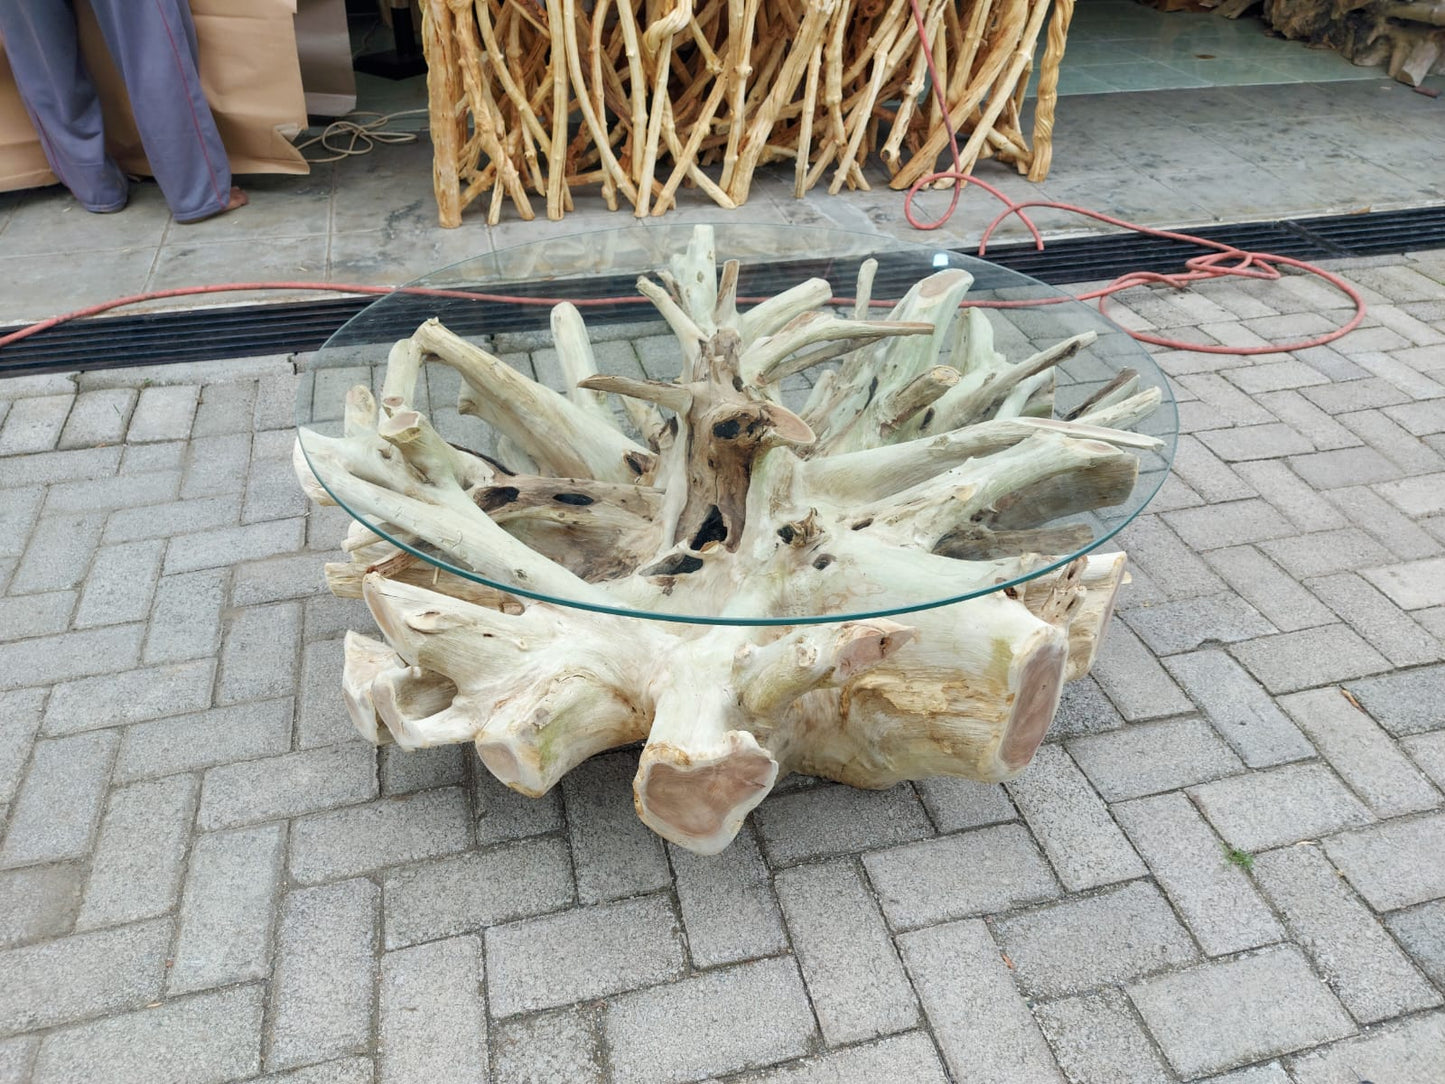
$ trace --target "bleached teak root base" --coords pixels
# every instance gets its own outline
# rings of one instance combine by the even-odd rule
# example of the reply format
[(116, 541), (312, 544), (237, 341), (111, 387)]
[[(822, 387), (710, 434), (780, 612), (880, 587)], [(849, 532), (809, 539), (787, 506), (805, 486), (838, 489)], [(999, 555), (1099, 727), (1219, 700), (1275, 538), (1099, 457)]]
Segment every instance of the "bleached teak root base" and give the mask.
[[(683, 371), (671, 384), (597, 374), (582, 317), (567, 303), (553, 309), (551, 326), (570, 389), (559, 395), (431, 320), (393, 348), (379, 399), (360, 385), (348, 394), (343, 437), (301, 431), (295, 463), (303, 487), (319, 502), (339, 501), (395, 540), (494, 582), (581, 604), (565, 606), (491, 588), (441, 569), (356, 522), (344, 543), (349, 559), (326, 568), (335, 594), (366, 599), (383, 639), (348, 634), (343, 695), (359, 732), (412, 749), (470, 740), (493, 775), (524, 794), (542, 795), (581, 760), (607, 749), (645, 740), (634, 787), (638, 816), (660, 835), (701, 854), (722, 850), (780, 777), (793, 770), (870, 788), (937, 774), (1002, 781), (1024, 770), (1053, 719), (1063, 683), (1088, 672), (1125, 574), (1123, 553), (1084, 556), (1026, 582), (944, 607), (818, 624), (695, 624), (688, 615), (753, 620), (881, 611), (1006, 583), (1089, 541), (1090, 531), (1068, 517), (1126, 500), (1138, 475), (1137, 450), (1159, 444), (1126, 428), (1154, 409), (1161, 395), (1125, 373), (1065, 421), (1052, 418), (1054, 366), (1090, 344), (1086, 334), (1011, 364), (993, 349), (991, 325), (980, 309), (959, 309), (971, 276), (955, 268), (930, 275), (882, 318), (829, 310), (830, 284), (813, 279), (743, 313), (734, 304), (737, 264), (715, 268), (711, 230), (702, 227), (659, 284), (638, 280), (675, 333)], [(462, 375), (461, 408), (491, 425), (509, 462), (447, 444), (411, 403), (422, 364), (450, 366)], [(778, 386), (789, 374), (824, 365), (806, 406), (784, 407)], [(595, 611), (582, 605), (681, 617), (672, 622)], [(867, 263), (854, 289), (867, 298), (873, 267)]]

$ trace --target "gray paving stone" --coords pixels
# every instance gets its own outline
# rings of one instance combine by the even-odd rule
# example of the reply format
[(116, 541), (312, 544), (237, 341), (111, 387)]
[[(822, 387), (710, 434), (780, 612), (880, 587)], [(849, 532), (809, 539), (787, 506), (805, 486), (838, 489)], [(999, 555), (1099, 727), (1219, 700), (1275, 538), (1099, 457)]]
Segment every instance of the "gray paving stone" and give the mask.
[(1189, 970), (1161, 975), (1132, 985), (1127, 991), (1175, 1070), (1186, 1078), (1231, 1068), (1352, 1034), (1355, 1027), (1336, 999), (1313, 973), (1298, 949), (1290, 945), (1227, 962), (1211, 963)]
[(98, 543), (104, 520), (104, 512), (47, 516), (42, 517), (31, 533), (28, 547), (18, 565), (9, 589), (11, 595), (45, 592), (77, 587), (84, 581)]
[(295, 473), (288, 459), (277, 460), (261, 459), (252, 461), (247, 479), (242, 510), (242, 523), (248, 523), (306, 514), (310, 502), (297, 483)]
[(35, 595), (26, 595), (13, 598), (0, 598), (0, 628), (4, 629), (7, 640), (16, 640), (62, 633), (70, 626), (70, 616), (74, 609), (77, 593), (71, 589)]
[(1445, 986), (1445, 900), (1438, 900), (1410, 909), (1396, 912), (1385, 917), (1385, 924), (1398, 942), (1427, 976), (1440, 986)]
[(1372, 821), (1371, 815), (1327, 767), (1316, 763), (1286, 766), (1269, 772), (1256, 772), (1195, 787), (1189, 792), (1210, 821), (1230, 845), (1251, 852), (1322, 836)]
[(25, 1036), (0, 1041), (0, 1084), (28, 1084), (31, 1078), (30, 1069), (41, 1038), (37, 1036)]
[(120, 508), (154, 506), (175, 501), (181, 476), (175, 471), (160, 470), (141, 473), (126, 471), (114, 477), (59, 483), (50, 486), (43, 511), (46, 516), (56, 514), (107, 513)]
[(1345, 573), (1306, 581), (1305, 585), (1328, 605), (1359, 634), (1397, 666), (1410, 666), (1439, 661), (1445, 646), (1370, 584), (1355, 574)]
[(1296, 533), (1296, 529), (1271, 504), (1259, 499), (1250, 499), (1165, 513), (1164, 517), (1185, 544), (1198, 551), (1285, 537)]
[(1435, 782), (1438, 787), (1445, 788), (1445, 731), (1404, 738), (1399, 745), (1407, 752), (1417, 765)]
[(1211, 1077), (1201, 1084), (1293, 1084), (1279, 1061), (1273, 1061), (1260, 1065), (1256, 1065), (1218, 1076)]
[(1355, 1039), (1348, 1039), (1291, 1060), (1290, 1068), (1295, 1084), (1353, 1084), (1366, 1079), (1394, 1084), (1434, 1084), (1439, 1078), (1440, 1065), (1445, 1064), (1445, 1014), (1435, 1013), (1372, 1031)]
[(378, 795), (375, 749), (368, 744), (355, 743), (290, 753), (281, 756), (213, 767), (206, 772), (197, 825), (203, 831), (292, 817), (370, 800)]
[(136, 398), (136, 390), (127, 388), (87, 390), (76, 396), (56, 446), (61, 450), (115, 443), (123, 439)]
[(1126, 998), (1117, 990), (1109, 989), (1097, 993), (1035, 1005), (1033, 1011), (1065, 1075), (1072, 1084), (1118, 1084), (1122, 1081), (1139, 1084), (1170, 1084), (1172, 1077), (1135, 1016)]
[(231, 383), (213, 383), (204, 385), (200, 391), (200, 401), (192, 429), (193, 436), (200, 437), (232, 432), (251, 432), (257, 389), (257, 382), (248, 380)]
[(1053, 745), (1041, 747), (1026, 774), (1008, 785), (1010, 794), (1044, 850), (1064, 886), (1072, 892), (1145, 875), (1145, 867), (1082, 774), (1063, 749)]
[(444, 856), (463, 850), (471, 843), (465, 797), (458, 788), (446, 788), (349, 807), (300, 819), (293, 826), (289, 867), (292, 878), (304, 885), (351, 876), (392, 865)]
[(1279, 694), (1389, 670), (1390, 663), (1354, 631), (1346, 626), (1338, 624), (1259, 638), (1234, 645), (1232, 651), (1244, 666), (1272, 693)]
[(177, 900), (196, 802), (197, 781), (191, 776), (173, 776), (114, 790), (102, 824), (91, 864), (91, 873), (77, 923), (78, 930), (111, 925), (160, 915), (170, 910)]
[(92, 838), (101, 813), (118, 739), (113, 733), (100, 732), (35, 742), (31, 764), (9, 816), (9, 823), (0, 857), (0, 865), (9, 867), (84, 857), (90, 852)]
[(825, 1041), (830, 1045), (859, 1042), (916, 1027), (920, 1021), (917, 1002), (877, 906), (852, 861), (846, 859), (785, 870), (777, 876), (776, 887), (797, 958)]
[(493, 1026), (493, 1076), (496, 1084), (605, 1084), (604, 1058), (598, 1027), (591, 1017), (578, 1008), (566, 1008), (547, 1013), (509, 1019)]
[(33, 739), (39, 728), (48, 690), (36, 688), (0, 693), (0, 805), (8, 805), (20, 784), (23, 772), (29, 759)]
[(185, 1081), (189, 1084), (219, 1084), (253, 1075), (260, 1070), (260, 1037), (263, 1008), (263, 989), (255, 985), (188, 998), (54, 1032), (45, 1037), (35, 1064), (34, 1079), (37, 1083), (104, 1079), (109, 1084), (155, 1084), (160, 1081)]
[(170, 387), (146, 387), (142, 389), (127, 432), (128, 441), (138, 443), (180, 439), (186, 439), (190, 434), (200, 389), (195, 386), (183, 385)]
[(212, 659), (199, 659), (194, 661), (146, 668), (64, 682), (54, 687), (46, 709), (44, 732), (48, 735), (62, 735), (147, 721), (156, 718), (206, 708), (210, 703), (215, 667)]
[(1312, 441), (1316, 448), (1322, 450), (1359, 446), (1361, 442), (1359, 438), (1341, 425), (1328, 413), (1296, 391), (1288, 390), (1263, 394), (1258, 401), (1275, 416)]
[(1360, 798), (1380, 817), (1390, 817), (1437, 807), (1442, 797), (1412, 765), (1393, 741), (1362, 711), (1355, 707), (1338, 689), (1329, 688), (1294, 694), (1280, 699), (1280, 704), (1299, 724), (1326, 759)]
[(562, 784), (579, 901), (593, 903), (640, 894), (667, 886), (671, 877), (661, 840), (637, 818), (632, 799), (632, 780), (637, 771), (636, 756), (630, 752), (595, 757), (577, 766), (563, 778)]
[(294, 891), (284, 898), (278, 941), (278, 956), (270, 986), (270, 1032), (266, 1052), (266, 1066), (274, 1070), (364, 1051), (369, 1045), (374, 1007), (373, 978), (379, 890), (369, 881), (358, 879), (321, 887)]
[(1437, 399), (1425, 401), (1409, 403), (1384, 408), (1384, 412), (1408, 431), (1417, 436), (1422, 436), (1445, 432), (1445, 401)]
[[(1199, 439), (1223, 461), (1233, 463), (1244, 460), (1259, 460), (1316, 451), (1314, 443), (1285, 423), (1275, 421), (1266, 423), (1223, 429), (1201, 434)], [(1256, 391), (1284, 390), (1279, 388), (1256, 389)], [(1317, 377), (1312, 383), (1319, 383), (1318, 374), (1313, 374)]]
[(1395, 479), (1401, 476), (1401, 469), (1373, 447), (1328, 450), (1290, 457), (1288, 461), (1290, 467), (1308, 483), (1317, 489), (1324, 490), (1350, 485), (1366, 485)]
[(267, 699), (289, 694), (294, 688), (300, 643), (301, 610), (295, 602), (236, 610), (227, 623), (221, 654), (216, 703), (222, 705), (257, 699)]
[(1283, 915), (1297, 941), (1307, 951), (1317, 969), (1352, 1015), (1363, 1024), (1373, 1023), (1441, 1004), (1441, 995), (1423, 978), (1369, 911), (1350, 890), (1317, 847), (1299, 846), (1279, 849), (1255, 857), (1254, 872), (1259, 885)]
[(259, 378), (254, 413), (254, 428), (258, 431), (277, 429), (294, 429), (296, 422), (294, 408), (296, 392), (301, 378), (293, 371), (265, 373)]
[(270, 1072), (262, 1077), (257, 1077), (253, 1084), (373, 1084), (376, 1079), (370, 1058), (339, 1058), (321, 1065), (311, 1065), (287, 1072)]
[(289, 698), (225, 708), (132, 725), (124, 730), (114, 776), (120, 782), (206, 768), (212, 765), (279, 754), (290, 747), (292, 704)]
[[(186, 442), (178, 441), (127, 445), (123, 451), (118, 474), (124, 476), (165, 471), (180, 471), (183, 465), (186, 446)], [(109, 539), (105, 541), (124, 541), (129, 539)], [(146, 535), (152, 538), (159, 535)]]
[[(675, 1084), (764, 1065), (809, 1052), (816, 1032), (796, 965), (787, 958), (759, 961), (620, 996), (608, 1005), (604, 1019), (614, 1084)], [(768, 1020), (767, 1028), (737, 1028), (740, 1019)]]
[(159, 996), (171, 927), (169, 919), (156, 920), (81, 934), (0, 952), (0, 970), (6, 981), (0, 984), (0, 1034), (32, 1031), (99, 1014), (139, 1007)]
[(1435, 557), (1423, 560), (1366, 569), (1361, 573), (1397, 605), (1407, 611), (1445, 604), (1445, 557)]
[[(1383, 484), (1375, 488), (1377, 492), (1407, 515), (1416, 518), (1445, 511), (1445, 473), (1435, 473)], [(1436, 403), (1433, 408), (1445, 419), (1445, 403)]]
[(1445, 469), (1445, 460), (1426, 443), (1419, 440), (1378, 410), (1363, 410), (1340, 415), (1339, 420), (1407, 474)]
[(1390, 559), (1388, 551), (1364, 532), (1355, 528), (1335, 530), (1275, 539), (1263, 542), (1260, 547), (1290, 574), (1301, 579), (1383, 564)]
[(277, 825), (198, 835), (193, 848), (180, 911), (180, 923), (167, 990), (173, 995), (269, 977), (271, 937), (284, 857), (284, 829)]
[(1068, 744), (1069, 753), (1107, 803), (1170, 790), (1243, 771), (1243, 765), (1208, 724), (1194, 717), (1149, 724), (1136, 724), (1114, 732), (1077, 739)]
[[(594, 906), (490, 928), (486, 930), (487, 984), (492, 1017), (499, 1018), (606, 996), (680, 977), (683, 972), (683, 952), (676, 919), (667, 897), (658, 895)], [(674, 1038), (683, 1026), (676, 1019), (669, 1029)], [(620, 999), (611, 1002), (614, 1009), (622, 1003)]]
[(1119, 983), (1168, 967), (1177, 967), (1198, 959), (1197, 949), (1159, 891), (1148, 882), (1138, 881), (1089, 897), (1074, 898), (1036, 910), (995, 920), (992, 925), (997, 942), (1013, 963), (1015, 979), (1026, 996), (1053, 997), (1078, 993), (1099, 985)]
[(44, 485), (78, 479), (113, 475), (121, 460), (121, 449), (116, 447), (38, 453), (8, 460), (6, 464), (5, 485), (12, 488), (37, 485)]
[(0, 431), (0, 456), (16, 456), (53, 450), (56, 446), (76, 396), (72, 393), (29, 397), (18, 399), (7, 413)]
[(535, 799), (522, 795), (500, 783), (485, 770), (474, 770), (472, 785), (472, 802), (476, 815), (475, 828), (478, 845), (523, 838), (560, 830), (563, 826), (561, 796), (557, 789)]
[(314, 641), (338, 638), (353, 629), (367, 629), (374, 624), (364, 601), (359, 599), (343, 599), (328, 594), (304, 599), (304, 639), (308, 644)]
[(221, 613), (224, 602), (227, 573), (225, 569), (210, 569), (163, 577), (158, 582), (143, 652), (144, 661), (150, 664), (167, 663), (212, 656), (218, 652), (221, 639)]
[(1435, 814), (1411, 819), (1397, 819), (1356, 832), (1344, 833), (1324, 841), (1326, 852), (1355, 888), (1376, 911), (1387, 911), (1445, 897), (1445, 862), (1408, 860), (1405, 856), (1425, 856), (1445, 853), (1445, 815)]
[(1169, 655), (1196, 649), (1208, 641), (1229, 643), (1271, 633), (1277, 630), (1253, 607), (1232, 591), (1220, 594), (1130, 609), (1123, 614), (1124, 620), (1156, 655)]
[[(1059, 706), (1047, 735), (1048, 739), (1061, 739), (1116, 729), (1124, 724), (1124, 720), (1091, 675), (1067, 683), (1064, 687)], [(929, 796), (920, 788), (927, 805)], [(933, 806), (929, 806), (931, 815), (935, 812)]]
[(946, 1078), (935, 1045), (923, 1031), (914, 1031), (866, 1044), (826, 1053), (784, 1066), (736, 1078), (736, 1084), (859, 1084), (870, 1081), (894, 1080), (907, 1081), (911, 1084), (945, 1084)]
[[(1217, 593), (1225, 586), (1194, 551), (1184, 544), (1172, 530), (1156, 516), (1144, 515), (1129, 524), (1120, 535), (1121, 545), (1129, 554), (1131, 565), (1139, 565), (1172, 598), (1186, 598)], [(1201, 495), (1209, 500), (1223, 499), (1200, 490)], [(1243, 497), (1254, 496), (1251, 488)]]
[(1389, 732), (1397, 737), (1445, 727), (1445, 664), (1426, 668), (1394, 673), (1347, 683), (1348, 689), (1371, 715)]
[(79, 909), (85, 878), (85, 869), (79, 862), (22, 868), (0, 873), (0, 949), (58, 937), (70, 932)]
[(25, 489), (8, 489), (4, 491), (4, 500), (0, 502), (0, 554), (7, 556), (18, 556), (24, 552), (33, 527), (38, 516), (46, 494), (44, 487), (36, 486)]
[(921, 838), (933, 834), (926, 815), (912, 788), (906, 783), (881, 791), (867, 791), (844, 786), (820, 786), (767, 798), (752, 815), (768, 857), (773, 866), (793, 864), (802, 860), (882, 847)]
[(908, 929), (954, 918), (1005, 911), (1021, 905), (1056, 898), (1061, 890), (1029, 833), (1019, 824), (997, 826), (872, 853), (864, 857), (864, 864), (888, 920), (895, 929)]
[(170, 539), (164, 570), (167, 575), (210, 568), (219, 568), (250, 560), (255, 560), (300, 549), (303, 542), (305, 519), (296, 518), (231, 527), (227, 527), (175, 536)]
[(233, 571), (231, 600), (233, 605), (243, 606), (260, 604), (319, 594), (326, 590), (323, 566), (311, 552), (296, 555), (275, 557), (237, 566)]
[(1346, 514), (1353, 524), (1363, 529), (1395, 556), (1402, 559), (1429, 557), (1438, 552), (1439, 542), (1426, 530), (1381, 497), (1371, 487), (1347, 487), (1329, 492), (1329, 500)]
[(1014, 820), (1019, 817), (1002, 786), (985, 784), (963, 779), (946, 777), (935, 777), (915, 782), (915, 787), (934, 825), (942, 832), (951, 832)]
[(464, 936), (384, 953), (380, 965), (380, 1005), (378, 1035), (378, 1078), (381, 1084), (406, 1084), (423, 1080), (437, 1084), (485, 1084), (489, 1081), (486, 1008), (481, 995), (483, 967), (480, 938)]
[(1238, 464), (1238, 470), (1260, 493), (1267, 502), (1281, 513), (1298, 529), (1305, 532), (1335, 529), (1347, 526), (1347, 521), (1338, 508), (1294, 474), (1284, 463), (1276, 460), (1258, 460), (1253, 462)]
[(1100, 649), (1092, 672), (1094, 678), (1125, 719), (1131, 722), (1183, 713), (1192, 710), (1192, 705), (1148, 649), (1127, 628), (1114, 624)]
[(1288, 631), (1329, 623), (1335, 619), (1330, 610), (1267, 557), (1250, 545), (1211, 551), (1207, 556), (1210, 566), (1268, 620), (1281, 630)]
[[(1336, 384), (1330, 384), (1304, 389), (1301, 393), (1332, 417), (1354, 410), (1387, 406), (1408, 401), (1409, 396), (1389, 381), (1375, 377)], [(1360, 354), (1372, 353), (1363, 350)], [(1345, 353), (1354, 353), (1347, 349)]]
[(393, 744), (378, 749), (381, 787), (382, 793), (388, 795), (404, 794), (437, 787), (457, 785), (465, 782), (465, 766), (467, 758), (475, 755), (472, 749), (463, 745), (438, 746), (420, 750), (407, 750)]
[[(1237, 426), (1244, 426), (1269, 423), (1274, 420), (1270, 414), (1256, 402), (1252, 395), (1244, 393), (1221, 375), (1214, 373), (1197, 373), (1179, 376), (1178, 383), (1190, 392), (1224, 412)], [(1316, 375), (1316, 383), (1324, 381)]]
[[(132, 508), (120, 507), (112, 511), (107, 519), (102, 539), (107, 544), (149, 539), (163, 539), (236, 524), (239, 514), (232, 497), (192, 499)], [(157, 449), (172, 447), (168, 445), (150, 445), (135, 448)]]
[(1002, 1084), (1061, 1084), (1062, 1079), (1047, 1044), (1025, 1002), (1021, 998), (995, 944), (982, 920), (973, 919), (930, 927), (900, 936), (897, 940), (903, 958), (954, 1079)]
[(343, 640), (337, 639), (305, 643), (302, 654), (302, 671), (297, 712), (297, 733), (299, 747), (307, 748), (354, 740), (358, 735), (346, 709), (341, 693), (344, 659)]
[(1151, 869), (1157, 881), (1206, 953), (1212, 957), (1281, 941), (1283, 930), (1241, 868), (1229, 862), (1223, 845), (1183, 793), (1156, 796), (1115, 805), (1111, 810)]
[(706, 968), (781, 952), (787, 949), (787, 938), (767, 870), (750, 827), (745, 825), (733, 842), (718, 855), (702, 857), (674, 846), (669, 847), (675, 887), (687, 936), (689, 953), (695, 966)]
[(387, 871), (383, 883), (386, 948), (391, 949), (452, 936), (520, 918), (546, 913), (571, 906), (576, 900), (567, 847), (559, 838), (544, 838), (500, 846), (489, 850)]

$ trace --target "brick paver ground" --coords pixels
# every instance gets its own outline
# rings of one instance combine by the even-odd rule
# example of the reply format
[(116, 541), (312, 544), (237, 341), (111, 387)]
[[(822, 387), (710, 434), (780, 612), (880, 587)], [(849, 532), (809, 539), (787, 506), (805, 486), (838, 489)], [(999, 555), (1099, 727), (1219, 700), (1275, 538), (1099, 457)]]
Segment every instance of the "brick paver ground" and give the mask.
[[(518, 798), (492, 781), (465, 748), (379, 754), (351, 733), (338, 690), (342, 633), (371, 624), (360, 604), (330, 598), (319, 577), (345, 520), (309, 509), (288, 477), (293, 376), (288, 359), (0, 381), (0, 1081), (584, 1082), (1163, 1082), (1440, 1084), (1445, 1060), (1445, 253), (1350, 264), (1373, 305), (1367, 327), (1341, 343), (1291, 356), (1159, 355), (1181, 398), (1182, 439), (1173, 479), (1122, 539), (1135, 571), (1094, 676), (1071, 686), (1050, 740), (1021, 780), (1002, 788), (937, 779), (876, 794), (793, 779), (762, 805), (729, 851), (708, 861), (663, 846), (630, 815), (630, 753), (599, 757), (541, 801)], [(1226, 342), (1311, 333), (1343, 316), (1312, 281), (1206, 286), (1191, 298), (1145, 295), (1122, 318)]]

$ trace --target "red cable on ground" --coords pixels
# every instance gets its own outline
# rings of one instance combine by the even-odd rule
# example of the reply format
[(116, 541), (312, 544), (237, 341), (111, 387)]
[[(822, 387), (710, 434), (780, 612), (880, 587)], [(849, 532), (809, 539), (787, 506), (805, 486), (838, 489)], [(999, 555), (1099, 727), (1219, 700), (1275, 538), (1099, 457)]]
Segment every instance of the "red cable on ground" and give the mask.
[[(1291, 257), (1253, 252), (1189, 234), (1144, 226), (1068, 203), (1042, 200), (1015, 202), (992, 185), (964, 171), (943, 88), (927, 39), (924, 17), (917, 0), (909, 0), (931, 82), (949, 138), (954, 168), (922, 176), (904, 197), (904, 215), (911, 226), (922, 231), (938, 229), (951, 218), (967, 185), (979, 186), (1006, 206), (985, 228), (977, 252), (985, 257), (989, 240), (1003, 220), (1015, 214), (1029, 230), (1039, 251), (1045, 247), (1040, 232), (1024, 210), (1035, 207), (1066, 211), (1145, 235), (1188, 243), (1214, 251), (1187, 260), (1183, 273), (1131, 272), (1112, 281), (1108, 286), (1081, 294), (1015, 301), (964, 301), (963, 307), (1018, 308), (1097, 299), (1099, 310), (1107, 315), (1104, 301), (1115, 293), (1140, 285), (1161, 284), (1184, 290), (1190, 283), (1228, 277), (1278, 280), (1281, 266), (1293, 267), (1325, 280), (1355, 303), (1353, 318), (1330, 333), (1293, 343), (1248, 347), (1200, 344), (1124, 329), (1136, 340), (1172, 349), (1218, 354), (1249, 355), (1299, 351), (1332, 342), (1358, 327), (1365, 315), (1365, 303), (1358, 290), (1344, 279), (1316, 265)], [(0, 349), (72, 320), (147, 301), (222, 292), (268, 290), (303, 290), (382, 295), (397, 293), (529, 305), (553, 305), (565, 300), (580, 307), (646, 303), (641, 296), (580, 299), (541, 298), (445, 289), (306, 282), (256, 282), (211, 285), (155, 291), (117, 298), (52, 317), (0, 337)], [(935, 222), (921, 222), (913, 215), (913, 200), (923, 187), (947, 180), (955, 181), (949, 206)], [(870, 303), (881, 308), (892, 305), (893, 301), (877, 300)], [(835, 297), (833, 303), (848, 303), (854, 299)]]
[[(1355, 313), (1344, 325), (1327, 334), (1293, 343), (1248, 347), (1198, 344), (1125, 329), (1136, 340), (1173, 349), (1215, 354), (1248, 355), (1298, 351), (1331, 343), (1358, 327), (1365, 315), (1366, 304), (1356, 288), (1340, 277), (1311, 263), (1285, 256), (1253, 252), (1194, 235), (1142, 226), (1116, 217), (1068, 203), (1043, 200), (1015, 202), (998, 189), (964, 171), (956, 134), (926, 33), (925, 20), (917, 0), (909, 0), (931, 84), (948, 137), (954, 168), (924, 175), (911, 186), (904, 199), (904, 214), (910, 225), (919, 230), (937, 230), (951, 218), (967, 185), (977, 185), (1006, 205), (983, 232), (977, 254), (984, 257), (990, 237), (1005, 219), (1015, 214), (1033, 236), (1037, 250), (1045, 248), (1040, 232), (1024, 210), (1036, 207), (1066, 211), (1145, 235), (1184, 242), (1215, 250), (1186, 261), (1185, 272), (1173, 274), (1138, 271), (1118, 277), (1106, 287), (1078, 295), (1029, 300), (963, 303), (987, 308), (1015, 308), (1098, 299), (1100, 312), (1106, 314), (1105, 301), (1109, 296), (1135, 286), (1160, 283), (1182, 290), (1193, 282), (1229, 277), (1279, 280), (1279, 266), (1291, 266), (1321, 278), (1344, 293), (1355, 304)], [(944, 180), (953, 180), (951, 203), (941, 216), (932, 222), (921, 222), (913, 215), (912, 202), (922, 188)]]

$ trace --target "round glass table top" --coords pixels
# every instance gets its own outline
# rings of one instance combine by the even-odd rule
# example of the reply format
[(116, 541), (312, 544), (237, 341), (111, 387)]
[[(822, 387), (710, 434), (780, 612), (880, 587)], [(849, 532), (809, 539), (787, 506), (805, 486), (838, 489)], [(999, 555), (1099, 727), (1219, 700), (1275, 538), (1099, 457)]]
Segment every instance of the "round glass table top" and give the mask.
[(304, 363), (296, 403), (300, 450), (319, 487), (372, 533), (354, 529), (346, 545), (356, 574), (410, 568), (411, 582), (486, 591), (639, 618), (726, 625), (801, 624), (898, 615), (1018, 587), (1102, 545), (1140, 512), (1169, 474), (1178, 420), (1169, 384), (1143, 347), (1093, 308), (1067, 298), (1039, 281), (946, 248), (830, 229), (731, 224), (645, 225), (539, 241), (450, 265), (368, 305)]

